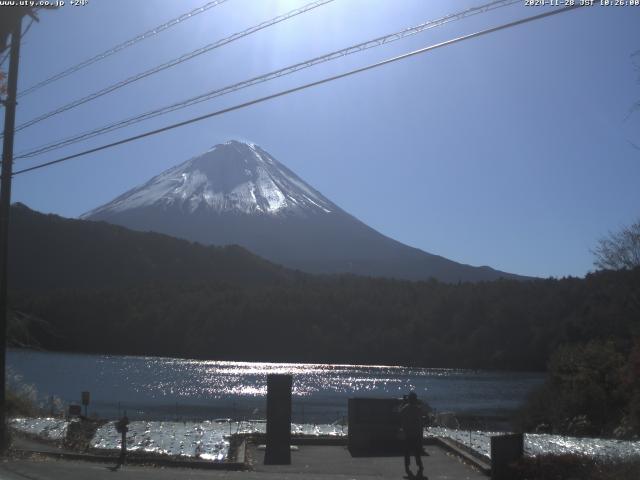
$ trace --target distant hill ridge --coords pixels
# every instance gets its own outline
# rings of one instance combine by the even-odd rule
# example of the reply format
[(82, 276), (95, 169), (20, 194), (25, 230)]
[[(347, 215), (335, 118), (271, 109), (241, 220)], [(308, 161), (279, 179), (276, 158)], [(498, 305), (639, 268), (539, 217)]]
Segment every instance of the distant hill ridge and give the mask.
[(269, 283), (293, 279), (296, 273), (262, 259), (238, 246), (217, 247), (201, 245), (157, 233), (144, 233), (101, 222), (90, 222), (39, 213), (18, 202), (11, 207), (9, 279), (11, 289), (37, 289), (127, 286), (153, 282), (187, 282), (220, 281), (244, 284)]
[(108, 222), (141, 231), (154, 231), (210, 245), (240, 245), (262, 257), (279, 264), (311, 273), (346, 273), (414, 280), (436, 279), (447, 282), (495, 280), (499, 278), (527, 279), (485, 266), (479, 267), (462, 264), (403, 244), (376, 231), (340, 208), (256, 144), (232, 141), (215, 146), (205, 153), (167, 170), (104, 205), (82, 215), (82, 219)]

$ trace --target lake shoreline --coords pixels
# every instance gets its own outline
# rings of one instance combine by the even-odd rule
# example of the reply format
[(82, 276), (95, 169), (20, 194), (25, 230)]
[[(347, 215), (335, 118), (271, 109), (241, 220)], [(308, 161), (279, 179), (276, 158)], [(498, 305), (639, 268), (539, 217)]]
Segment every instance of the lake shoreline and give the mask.
[[(247, 425), (233, 433), (227, 434), (227, 425), (217, 425), (212, 422), (189, 423), (175, 422), (139, 422), (131, 422), (128, 434), (128, 452), (139, 458), (145, 457), (205, 460), (220, 463), (228, 462), (239, 438), (264, 438), (265, 423)], [(120, 434), (116, 433), (115, 422), (109, 422), (98, 427), (93, 435), (86, 435), (83, 442), (68, 442), (74, 435), (72, 425), (85, 422), (81, 420), (67, 421), (63, 419), (43, 418), (15, 419), (10, 423), (12, 431), (19, 430), (17, 437), (27, 438), (50, 449), (92, 455), (101, 455), (116, 458), (120, 447)], [(593, 459), (610, 460), (640, 459), (640, 441), (613, 440), (594, 437), (576, 437), (546, 434), (525, 434), (525, 456), (532, 457), (551, 455), (582, 455)], [(501, 432), (492, 431), (454, 429), (439, 427), (427, 427), (424, 433), (425, 441), (435, 438), (448, 439), (472, 451), (485, 461), (490, 458), (490, 439)], [(309, 425), (292, 425), (292, 444), (309, 443), (346, 443), (348, 433), (327, 425), (325, 430), (318, 430)], [(77, 431), (87, 433), (92, 429), (76, 427)]]

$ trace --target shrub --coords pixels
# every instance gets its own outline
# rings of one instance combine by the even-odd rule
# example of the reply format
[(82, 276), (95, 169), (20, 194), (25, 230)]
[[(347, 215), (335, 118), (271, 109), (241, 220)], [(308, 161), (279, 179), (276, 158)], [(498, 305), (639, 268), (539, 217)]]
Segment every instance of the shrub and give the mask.
[(595, 480), (637, 480), (640, 476), (640, 459), (622, 461), (602, 460), (576, 455), (544, 455), (535, 457), (524, 457), (516, 464), (511, 467), (510, 477), (514, 480), (562, 480), (566, 479)]

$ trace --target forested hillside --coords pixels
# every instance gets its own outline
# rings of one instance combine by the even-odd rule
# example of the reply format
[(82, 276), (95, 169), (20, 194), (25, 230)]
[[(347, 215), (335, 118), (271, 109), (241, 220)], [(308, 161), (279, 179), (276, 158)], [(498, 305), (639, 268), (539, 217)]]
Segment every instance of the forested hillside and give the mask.
[(22, 343), (35, 343), (52, 350), (162, 355), (220, 359), (404, 364), (421, 366), (545, 370), (550, 354), (560, 345), (582, 343), (595, 339), (611, 339), (623, 353), (630, 350), (633, 337), (640, 333), (640, 270), (602, 271), (580, 279), (575, 278), (522, 281), (504, 280), (453, 285), (434, 281), (416, 282), (349, 276), (314, 276), (285, 269), (263, 260), (238, 247), (206, 247), (157, 234), (141, 233), (102, 223), (71, 220), (35, 212), (18, 205), (12, 211), (11, 302)]
[(436, 282), (416, 283), (354, 277), (300, 277), (297, 281), (265, 286), (249, 286), (216, 282), (185, 284), (157, 283), (124, 288), (58, 290), (38, 293), (16, 292), (12, 297), (13, 308), (46, 320), (50, 333), (40, 330), (34, 332), (35, 338), (43, 347), (56, 350), (163, 355), (219, 359), (403, 364), (407, 365), (540, 370), (545, 368), (549, 355), (560, 344), (581, 342), (596, 338), (613, 339), (625, 350), (630, 348), (631, 337), (638, 334), (638, 310), (629, 301), (640, 289), (640, 270), (592, 274), (585, 279), (544, 280), (532, 282), (504, 281), (476, 284), (449, 285)]
[(54, 215), (46, 215), (36, 212), (21, 204), (14, 204), (11, 210), (9, 285), (10, 289), (45, 290), (55, 288), (91, 288), (115, 286), (126, 287), (157, 281), (178, 283), (185, 282), (222, 280), (246, 284), (267, 283), (289, 280), (295, 277), (295, 273), (260, 258), (238, 246), (220, 247), (205, 246), (160, 234), (136, 232), (110, 224), (69, 219)]

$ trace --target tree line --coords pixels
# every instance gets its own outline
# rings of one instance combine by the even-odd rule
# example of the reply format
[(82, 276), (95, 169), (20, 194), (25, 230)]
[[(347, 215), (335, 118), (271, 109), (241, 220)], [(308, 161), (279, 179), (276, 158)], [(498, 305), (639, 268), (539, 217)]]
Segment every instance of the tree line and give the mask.
[(346, 276), (301, 276), (295, 281), (269, 285), (241, 285), (223, 282), (185, 283), (158, 282), (124, 288), (70, 289), (12, 292), (11, 303), (14, 310), (31, 319), (30, 336), (43, 348), (55, 350), (242, 360), (296, 361), (392, 364), (432, 367), (452, 367), (533, 370), (544, 370), (552, 352), (562, 345), (583, 343), (596, 339), (611, 340), (624, 352), (630, 351), (634, 337), (638, 336), (640, 269), (630, 271), (598, 272), (581, 279), (573, 278), (521, 282), (508, 280), (454, 285), (434, 281), (414, 282)]

